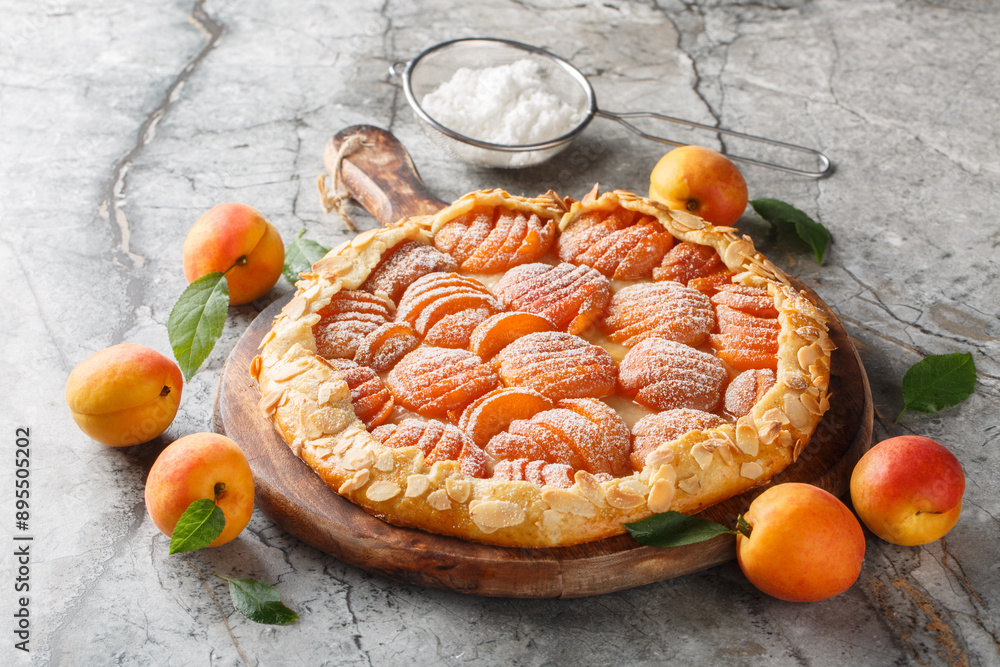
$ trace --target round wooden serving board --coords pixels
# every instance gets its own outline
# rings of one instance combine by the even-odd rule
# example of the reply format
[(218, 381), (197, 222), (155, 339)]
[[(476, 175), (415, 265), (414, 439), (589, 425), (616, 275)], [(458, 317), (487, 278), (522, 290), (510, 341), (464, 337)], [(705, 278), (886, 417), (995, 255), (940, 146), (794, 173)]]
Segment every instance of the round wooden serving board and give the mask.
[[(666, 549), (642, 546), (626, 535), (571, 547), (543, 549), (505, 548), (478, 544), (391, 525), (374, 517), (331, 491), (307, 465), (297, 458), (257, 408), (259, 394), (248, 369), (262, 339), (289, 296), (267, 307), (252, 323), (229, 356), (221, 375), (215, 403), (215, 429), (237, 441), (247, 455), (255, 477), (257, 506), (283, 529), (305, 542), (345, 562), (398, 581), (480, 595), (532, 598), (589, 596), (621, 590), (709, 568), (735, 558), (734, 537), (728, 534), (697, 544)], [(858, 354), (839, 320), (813, 292), (793, 279), (794, 287), (805, 290), (828, 314), (831, 337), (838, 347), (832, 357), (831, 406), (801, 457), (771, 482), (801, 481), (814, 484), (841, 496), (846, 493), (853, 465), (870, 446), (873, 416), (870, 387)], [(369, 126), (355, 126), (338, 133), (327, 146), (327, 166), (332, 172), (343, 139), (355, 133), (364, 136), (364, 146), (343, 160), (342, 176), (349, 190), (382, 223), (407, 215), (433, 212), (444, 205), (426, 190), (403, 147), (388, 132)], [(708, 508), (700, 515), (730, 526), (762, 488)]]

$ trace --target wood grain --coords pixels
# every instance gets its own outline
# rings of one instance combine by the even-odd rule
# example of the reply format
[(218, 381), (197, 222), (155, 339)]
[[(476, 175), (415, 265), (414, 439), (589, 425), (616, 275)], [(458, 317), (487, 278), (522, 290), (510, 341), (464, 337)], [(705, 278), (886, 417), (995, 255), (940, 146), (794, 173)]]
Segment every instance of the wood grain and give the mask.
[[(255, 408), (260, 397), (248, 370), (259, 344), (289, 296), (266, 309), (249, 327), (227, 360), (220, 378), (215, 405), (215, 429), (238, 442), (247, 455), (255, 476), (257, 505), (278, 525), (301, 540), (345, 562), (398, 581), (479, 595), (533, 598), (590, 596), (629, 588), (713, 567), (735, 557), (734, 537), (727, 535), (694, 545), (667, 549), (644, 547), (625, 535), (571, 547), (544, 549), (507, 548), (482, 545), (391, 525), (374, 517), (329, 490), (314, 472), (294, 455), (270, 424)], [(870, 445), (873, 415), (870, 387), (856, 350), (839, 320), (813, 292), (793, 279), (793, 286), (810, 294), (829, 316), (831, 337), (839, 348), (833, 354), (831, 380), (832, 404), (802, 456), (771, 483), (803, 480), (844, 496), (854, 464)], [(399, 216), (423, 214), (444, 205), (427, 192), (404, 148), (389, 133), (366, 125), (342, 130), (327, 146), (327, 157), (336, 152), (345, 137), (362, 131), (367, 145), (343, 161), (344, 181), (380, 222), (393, 221)], [(763, 488), (709, 508), (700, 515), (730, 526)], [(367, 154), (380, 151), (390, 156)]]

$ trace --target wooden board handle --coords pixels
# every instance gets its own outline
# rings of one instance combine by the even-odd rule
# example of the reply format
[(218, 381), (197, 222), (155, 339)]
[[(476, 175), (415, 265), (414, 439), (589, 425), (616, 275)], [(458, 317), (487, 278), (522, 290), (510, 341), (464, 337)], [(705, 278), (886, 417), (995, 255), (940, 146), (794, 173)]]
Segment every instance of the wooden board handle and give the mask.
[[(324, 153), (324, 163), (332, 180), (340, 162), (341, 181), (351, 195), (384, 227), (402, 218), (433, 214), (448, 205), (430, 192), (421, 179), (406, 149), (390, 132), (370, 125), (354, 125), (341, 130), (328, 141)], [(341, 158), (341, 150), (347, 142), (351, 143)]]

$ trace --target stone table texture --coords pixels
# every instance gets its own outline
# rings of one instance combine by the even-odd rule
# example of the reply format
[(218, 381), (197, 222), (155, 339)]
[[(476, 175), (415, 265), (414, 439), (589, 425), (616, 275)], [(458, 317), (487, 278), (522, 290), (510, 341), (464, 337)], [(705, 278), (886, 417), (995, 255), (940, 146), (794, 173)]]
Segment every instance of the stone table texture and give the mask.
[[(981, 0), (746, 0), (742, 2), (502, 0), (485, 3), (407, 0), (90, 2), (5, 0), (0, 5), (0, 242), (4, 459), (1, 464), (3, 664), (103, 665), (527, 665), (626, 664), (852, 665), (863, 664), (996, 665), (1000, 663), (1000, 422), (1000, 217), (1000, 4)], [(230, 309), (224, 333), (203, 368), (186, 385), (179, 415), (163, 437), (122, 451), (93, 443), (74, 426), (62, 395), (68, 372), (87, 355), (118, 342), (142, 343), (170, 355), (166, 324), (171, 307), (185, 287), (180, 250), (191, 223), (217, 202), (242, 201), (263, 210), (287, 242), (300, 231), (330, 247), (350, 237), (338, 218), (321, 208), (316, 186), (327, 138), (348, 125), (366, 123), (389, 129), (405, 143), (429, 188), (447, 201), (485, 186), (533, 196), (548, 189), (579, 198), (595, 183), (645, 193), (649, 171), (665, 149), (598, 118), (572, 147), (549, 163), (517, 172), (477, 168), (455, 162), (424, 137), (389, 66), (439, 41), (466, 36), (508, 37), (548, 48), (575, 63), (592, 82), (602, 108), (617, 111), (651, 110), (819, 148), (832, 157), (837, 171), (819, 182), (745, 166), (751, 197), (773, 197), (792, 203), (825, 225), (834, 239), (822, 267), (805, 251), (768, 242), (762, 223), (750, 210), (739, 223), (777, 264), (818, 292), (843, 320), (870, 375), (875, 405), (875, 440), (911, 432), (936, 438), (957, 453), (968, 475), (964, 514), (947, 538), (922, 547), (895, 547), (871, 535), (858, 584), (836, 598), (809, 605), (769, 599), (747, 582), (735, 563), (619, 593), (574, 600), (487, 599), (399, 584), (349, 566), (296, 540), (257, 510), (246, 532), (225, 547), (174, 556), (144, 510), (142, 482), (159, 451), (182, 434), (211, 430), (214, 393), (224, 359), (257, 313), (293, 288), (283, 280), (257, 303)], [(902, 374), (925, 355), (970, 351), (979, 378), (971, 399), (936, 414), (907, 413), (900, 421)], [(16, 428), (31, 429), (30, 654), (15, 649), (14, 443)], [(234, 611), (224, 584), (213, 572), (275, 583), (301, 620), (287, 628), (257, 625)], [(360, 207), (350, 204), (363, 229), (376, 225)], [(683, 141), (716, 141), (666, 129)]]

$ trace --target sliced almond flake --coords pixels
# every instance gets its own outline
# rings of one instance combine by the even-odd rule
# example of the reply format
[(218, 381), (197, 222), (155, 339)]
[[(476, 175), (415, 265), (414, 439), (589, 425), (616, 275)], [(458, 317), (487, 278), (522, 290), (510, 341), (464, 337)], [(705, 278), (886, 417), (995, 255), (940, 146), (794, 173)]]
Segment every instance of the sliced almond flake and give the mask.
[(800, 398), (792, 394), (786, 394), (784, 401), (784, 411), (788, 418), (790, 425), (796, 429), (802, 431), (812, 425), (813, 419), (813, 413), (806, 408)]
[(316, 410), (311, 402), (305, 402), (299, 405), (299, 419), (304, 433), (307, 438), (311, 440), (322, 437), (325, 433), (322, 427), (311, 419)]
[(651, 476), (649, 482), (651, 486), (660, 481), (665, 481), (669, 482), (671, 486), (676, 483), (677, 477), (676, 469), (672, 465), (666, 464), (662, 464), (656, 468), (655, 472)]
[(768, 421), (761, 424), (758, 433), (759, 441), (765, 444), (770, 444), (774, 442), (781, 430), (782, 424), (778, 422)]
[(350, 245), (355, 248), (362, 248), (368, 244), (374, 236), (378, 233), (379, 229), (371, 229), (365, 231), (353, 238)]
[(398, 495), (401, 490), (398, 484), (392, 481), (384, 480), (372, 482), (366, 491), (366, 497), (373, 502), (382, 502), (390, 499)]
[(698, 443), (691, 448), (691, 455), (702, 470), (706, 469), (712, 462), (714, 457), (712, 452), (706, 447), (704, 443)]
[(820, 410), (824, 413), (829, 409), (830, 405), (829, 401), (831, 396), (828, 394), (821, 396), (819, 404)]
[(574, 478), (576, 483), (584, 497), (597, 507), (601, 508), (606, 507), (606, 503), (604, 499), (604, 492), (602, 486), (591, 473), (584, 471), (576, 471)]
[(428, 505), (429, 504), (435, 509), (441, 511), (451, 510), (452, 506), (452, 503), (444, 489), (438, 489), (427, 496)]
[(812, 384), (820, 391), (827, 391), (829, 388), (829, 375), (822, 371), (826, 369), (821, 369), (817, 366), (813, 366), (808, 369), (813, 376)]
[(257, 349), (261, 349), (264, 347), (272, 340), (276, 337), (277, 333), (272, 329), (263, 337)]
[(751, 253), (751, 245), (744, 241), (737, 241), (728, 245), (724, 253), (723, 259), (727, 266), (732, 267), (741, 265), (745, 256)]
[(672, 463), (675, 459), (675, 454), (673, 450), (666, 446), (661, 446), (647, 454), (644, 462), (645, 466), (655, 468), (665, 464)]
[(324, 383), (318, 388), (317, 395), (318, 403), (321, 405), (325, 405), (329, 403), (333, 397), (334, 391), (328, 384)]
[(472, 485), (470, 480), (453, 477), (448, 477), (445, 482), (445, 486), (448, 496), (457, 503), (463, 503), (467, 501), (472, 491)]
[(778, 433), (778, 435), (775, 440), (775, 444), (783, 448), (791, 449), (793, 445), (793, 438), (791, 433), (787, 430), (783, 430)]
[(808, 438), (801, 438), (796, 441), (793, 451), (793, 461), (796, 461), (799, 457), (804, 449), (808, 441)]
[(284, 390), (275, 390), (270, 392), (259, 401), (258, 406), (259, 409), (265, 416), (270, 417), (274, 414), (284, 394)]
[(312, 269), (316, 273), (321, 277), (329, 279), (336, 278), (346, 269), (350, 267), (350, 261), (343, 257), (330, 254), (314, 263)]
[(547, 509), (542, 512), (542, 517), (541, 522), (544, 529), (550, 530), (558, 527), (561, 522), (564, 515), (563, 513), (553, 509)]
[(331, 253), (327, 253), (329, 257), (330, 254), (335, 255), (339, 255), (351, 245), (351, 238), (342, 242), (333, 248)]
[(645, 496), (628, 489), (623, 489), (620, 485), (609, 488), (606, 494), (607, 503), (613, 507), (620, 509), (629, 509), (637, 507), (645, 503)]
[(828, 353), (832, 352), (838, 349), (836, 345), (830, 337), (824, 337), (819, 340), (819, 345), (822, 350)]
[(808, 369), (816, 363), (818, 359), (822, 357), (823, 353), (817, 344), (813, 343), (812, 345), (801, 347), (797, 353), (797, 360), (801, 369)]
[(278, 383), (283, 383), (303, 373), (309, 366), (309, 362), (304, 359), (300, 359), (290, 362), (281, 362), (272, 367), (269, 372), (267, 377), (272, 381)]
[(282, 308), (281, 312), (285, 315), (294, 320), (299, 319), (306, 311), (308, 307), (308, 303), (301, 295), (294, 298)]
[(726, 226), (715, 226), (713, 229), (714, 232), (721, 234), (730, 234), (738, 231), (738, 229), (732, 227)]
[(641, 496), (645, 496), (648, 492), (648, 485), (635, 477), (625, 478), (620, 484), (618, 488), (627, 491), (634, 493)]
[(788, 424), (789, 420), (786, 414), (779, 408), (771, 408), (762, 414), (761, 420), (765, 422), (777, 422), (783, 425)]
[(727, 443), (727, 444), (719, 446), (716, 450), (726, 465), (732, 465), (734, 462), (734, 453), (735, 445), (731, 445)]
[(256, 355), (252, 360), (249, 369), (250, 375), (255, 379), (259, 378), (259, 374), (262, 367), (263, 361), (262, 357), (260, 355)]
[(596, 516), (597, 512), (597, 508), (588, 500), (583, 496), (568, 490), (555, 488), (544, 488), (541, 494), (542, 500), (548, 503), (551, 508), (560, 512), (568, 513), (589, 518)]
[(347, 415), (345, 411), (336, 409), (329, 407), (321, 407), (312, 413), (309, 418), (310, 422), (316, 426), (323, 434), (334, 434), (344, 429), (353, 415)]
[(498, 529), (520, 525), (525, 519), (525, 511), (518, 505), (511, 502), (499, 500), (487, 500), (470, 505), (470, 516), (474, 523), (485, 532)]
[(387, 450), (379, 453), (376, 457), (374, 467), (383, 472), (391, 472), (395, 467), (395, 461), (393, 452)]
[(421, 474), (412, 474), (407, 477), (407, 484), (405, 492), (405, 497), (418, 497), (424, 494), (428, 489), (430, 485), (430, 481), (427, 475)]
[(349, 469), (355, 470), (366, 469), (373, 466), (375, 458), (373, 451), (363, 445), (356, 446), (346, 453), (344, 457), (344, 466)]
[(744, 462), (741, 467), (740, 473), (742, 477), (753, 480), (758, 478), (764, 473), (763, 468), (758, 462)]
[(806, 390), (810, 385), (809, 379), (800, 373), (786, 373), (782, 378), (786, 386), (792, 389), (800, 391)]
[(311, 303), (313, 299), (317, 296), (322, 288), (321, 284), (315, 283), (304, 292), (301, 295), (306, 301)]
[(368, 469), (358, 471), (349, 479), (342, 484), (338, 490), (339, 495), (347, 495), (363, 487), (368, 482), (370, 475)]
[(695, 231), (703, 229), (709, 225), (701, 218), (685, 211), (681, 210), (670, 210), (670, 214), (677, 226), (684, 230)]
[(343, 439), (336, 444), (333, 450), (334, 454), (341, 455), (350, 448), (353, 444), (352, 440), (347, 439)]
[(647, 500), (647, 505), (650, 510), (655, 513), (662, 513), (668, 511), (673, 502), (675, 494), (675, 488), (672, 483), (664, 479), (660, 479), (651, 486)]
[(759, 451), (759, 440), (757, 430), (751, 425), (745, 422), (738, 424), (736, 431), (736, 444), (740, 451), (749, 456), (757, 456)]
[(699, 479), (693, 475), (677, 481), (677, 487), (689, 495), (697, 495), (701, 489), (701, 484)]
[(304, 444), (304, 440), (301, 438), (295, 438), (289, 446), (292, 452), (296, 457), (300, 457)]

